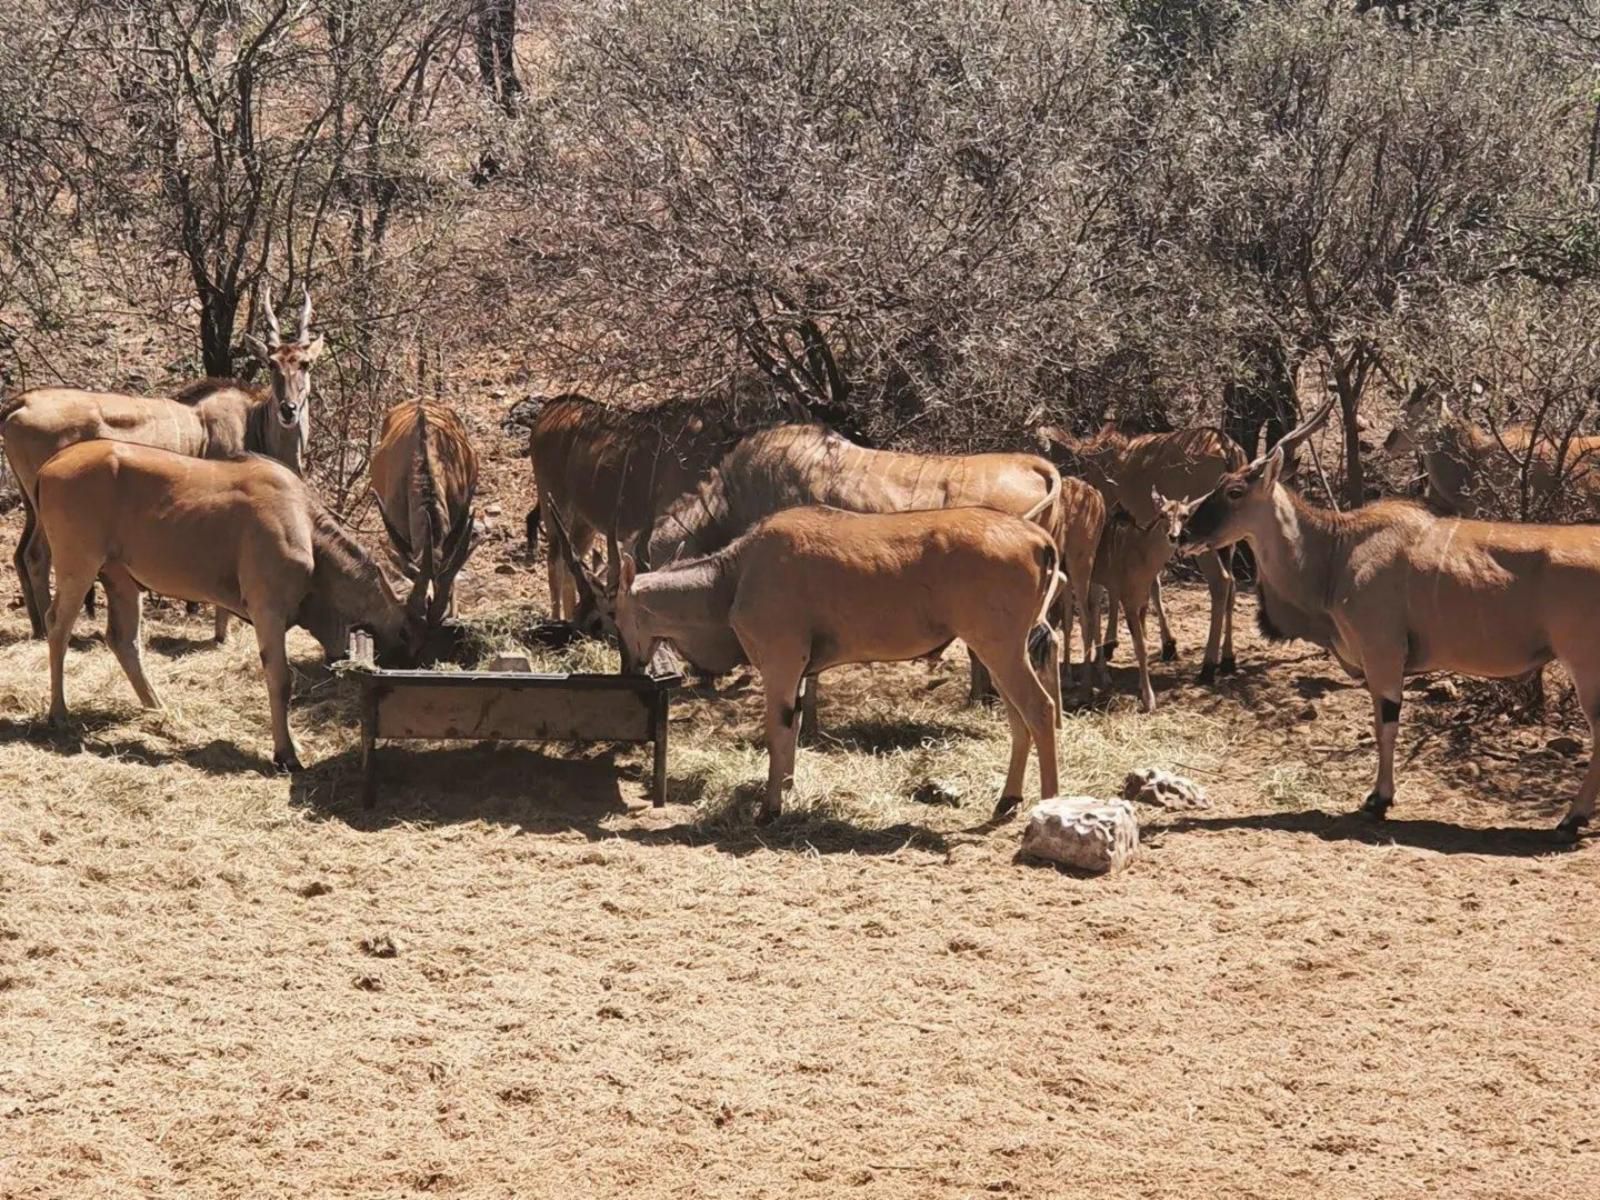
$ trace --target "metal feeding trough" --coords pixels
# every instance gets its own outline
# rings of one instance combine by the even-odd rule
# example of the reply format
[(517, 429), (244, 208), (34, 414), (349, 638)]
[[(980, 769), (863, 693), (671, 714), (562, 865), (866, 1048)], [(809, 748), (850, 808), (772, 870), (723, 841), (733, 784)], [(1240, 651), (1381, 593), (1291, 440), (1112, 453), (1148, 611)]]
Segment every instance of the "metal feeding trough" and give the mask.
[(681, 677), (582, 673), (536, 673), (526, 669), (526, 659), (513, 663), (525, 669), (478, 671), (390, 670), (376, 666), (371, 636), (357, 631), (350, 636), (347, 672), (360, 683), (362, 695), (363, 806), (372, 807), (376, 792), (376, 753), (378, 740), (431, 740), (652, 743), (654, 752), (650, 796), (655, 807), (665, 803), (668, 714), (671, 691), (682, 682)]

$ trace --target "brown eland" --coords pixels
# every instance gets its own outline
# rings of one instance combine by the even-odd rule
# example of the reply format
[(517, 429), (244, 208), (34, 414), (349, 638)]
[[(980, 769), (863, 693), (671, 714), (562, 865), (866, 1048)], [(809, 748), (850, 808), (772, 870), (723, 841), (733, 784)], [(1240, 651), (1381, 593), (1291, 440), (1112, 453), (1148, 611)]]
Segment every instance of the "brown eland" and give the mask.
[[(1192, 552), (1248, 540), (1257, 555), (1263, 632), (1308, 639), (1331, 651), (1348, 672), (1364, 681), (1372, 699), (1378, 754), (1377, 778), (1363, 811), (1382, 819), (1394, 801), (1394, 755), (1405, 676), (1436, 670), (1487, 678), (1519, 678), (1555, 659), (1567, 667), (1593, 734), (1600, 734), (1600, 641), (1594, 634), (1594, 606), (1600, 602), (1600, 534), (1590, 527), (1502, 523), (1436, 516), (1413, 502), (1388, 500), (1346, 514), (1314, 508), (1281, 481), (1285, 450), (1321, 426), (1333, 408), (1331, 399), (1271, 452), (1228, 474), (1212, 492), (1188, 506), (1179, 542)], [(1595, 756), (1558, 830), (1572, 835), (1591, 818), (1600, 781), (1600, 756)]]
[[(656, 520), (645, 543), (644, 561), (653, 567), (709, 553), (725, 545), (765, 517), (792, 506), (822, 505), (860, 513), (883, 513), (977, 506), (1015, 515), (1038, 524), (1057, 544), (1062, 562), (1092, 562), (1092, 541), (1086, 554), (1076, 543), (1064, 548), (1061, 477), (1053, 466), (1038, 455), (1009, 453), (934, 455), (867, 449), (823, 426), (789, 424), (758, 431), (740, 440), (695, 490), (677, 501)], [(975, 700), (987, 692), (980, 660), (974, 658), (972, 694)], [(807, 686), (807, 726), (814, 728), (814, 692)]]
[[(45, 461), (65, 447), (88, 439), (106, 439), (153, 446), (194, 457), (220, 459), (250, 451), (276, 458), (297, 474), (302, 473), (310, 423), (310, 369), (324, 350), (322, 336), (311, 337), (312, 305), (307, 291), (295, 340), (283, 342), (269, 299), (264, 308), (269, 331), (266, 342), (248, 339), (270, 368), (270, 386), (256, 387), (231, 379), (207, 379), (191, 383), (169, 398), (46, 387), (21, 393), (0, 406), (0, 439), (24, 500), (25, 522), (14, 560), (34, 636), (43, 637), (50, 598), (51, 546), (38, 523), (33, 502), (34, 482)], [(226, 640), (228, 614), (217, 612), (216, 640)]]
[(455, 581), (471, 549), (474, 520), (472, 505), (478, 483), (478, 459), (458, 414), (443, 406), (420, 400), (396, 405), (387, 411), (371, 463), (371, 485), (391, 545), (411, 578), (429, 588), (428, 622), (438, 626), (448, 611), (452, 616)]
[(248, 619), (254, 627), (267, 683), (276, 765), (294, 771), (302, 765), (288, 722), (290, 678), (284, 634), (291, 625), (308, 629), (330, 657), (342, 656), (350, 626), (366, 625), (384, 650), (415, 656), (425, 631), (426, 588), (415, 585), (404, 599), (376, 563), (294, 473), (271, 459), (250, 455), (210, 461), (125, 442), (95, 440), (73, 444), (46, 463), (35, 481), (39, 520), (54, 550), (59, 585), (49, 614), (50, 720), (59, 723), (67, 718), (62, 670), (69, 637), (84, 596), (98, 575), (107, 593), (107, 641), (144, 707), (160, 707), (157, 694), (144, 674), (139, 647), (143, 591), (210, 603)]
[[(1153, 490), (1173, 499), (1195, 498), (1211, 490), (1225, 473), (1244, 465), (1244, 452), (1224, 432), (1208, 426), (1128, 438), (1109, 424), (1092, 438), (1076, 438), (1058, 428), (1045, 425), (1038, 430), (1039, 442), (1065, 476), (1079, 475), (1101, 490), (1110, 505), (1119, 505), (1143, 526), (1158, 518), (1150, 500)], [(1201, 554), (1197, 562), (1210, 590), (1210, 627), (1200, 675), (1201, 682), (1211, 683), (1219, 672), (1230, 675), (1236, 668), (1232, 637), (1235, 590), (1231, 547)], [(1162, 644), (1162, 661), (1175, 659), (1178, 649), (1164, 610), (1159, 572), (1152, 587)], [(1107, 651), (1114, 651), (1117, 641), (1114, 626), (1108, 633)]]
[[(569, 393), (547, 399), (536, 396), (514, 407), (506, 422), (529, 430), (529, 451), (538, 498), (527, 518), (527, 538), (532, 551), (542, 526), (547, 548), (547, 567), (553, 617), (592, 624), (593, 613), (579, 613), (576, 585), (568, 568), (568, 548), (559, 538), (571, 538), (570, 555), (586, 562), (600, 532), (614, 530), (625, 540), (635, 537), (675, 500), (693, 490), (739, 437), (732, 422), (705, 413), (703, 401), (682, 401), (636, 410), (604, 405), (579, 394)], [(741, 392), (733, 397), (736, 405), (748, 397)]]
[(1600, 518), (1600, 436), (1565, 436), (1556, 428), (1542, 431), (1525, 424), (1490, 431), (1455, 413), (1440, 391), (1429, 387), (1414, 387), (1383, 447), (1392, 458), (1420, 455), (1434, 504), (1446, 513), (1466, 517), (1526, 515), (1533, 518), (1556, 515), (1563, 503), (1576, 499), (1585, 518)]
[[(793, 774), (801, 682), (834, 665), (913, 660), (937, 654), (959, 637), (991, 673), (1006, 709), (1012, 736), (1010, 761), (996, 814), (1007, 814), (1020, 802), (1030, 743), (1036, 746), (1043, 797), (1057, 793), (1054, 701), (1030, 660), (1030, 638), (1045, 622), (1061, 580), (1054, 538), (1032, 521), (986, 509), (968, 507), (871, 515), (809, 505), (777, 512), (709, 556), (682, 559), (640, 575), (631, 556), (622, 555), (614, 606), (618, 631), (629, 658), (646, 663), (660, 642), (669, 642), (697, 669), (720, 674), (749, 662), (760, 672), (765, 695), (769, 774), (762, 816), (775, 818)], [(1059, 677), (1059, 665), (1049, 663), (1045, 675)]]

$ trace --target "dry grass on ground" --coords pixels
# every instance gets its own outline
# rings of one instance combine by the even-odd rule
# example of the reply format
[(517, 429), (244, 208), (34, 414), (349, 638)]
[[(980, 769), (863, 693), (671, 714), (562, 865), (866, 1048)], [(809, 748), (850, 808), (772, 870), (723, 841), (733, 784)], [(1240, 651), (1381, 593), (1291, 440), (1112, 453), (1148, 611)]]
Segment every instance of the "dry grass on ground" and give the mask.
[[(44, 728), (45, 655), (13, 610), (0, 626), (0, 1197), (271, 1196), (1403, 1196), (1497, 1197), (1600, 1194), (1593, 1110), (1600, 1097), (1600, 953), (1586, 923), (1598, 882), (1594, 849), (1558, 850), (1548, 835), (1580, 764), (1542, 750), (1542, 731), (1474, 730), (1461, 757), (1442, 706), (1410, 704), (1397, 820), (1377, 829), (1350, 815), (1371, 770), (1366, 703), (1320, 656), (1240, 637), (1241, 676), (1216, 693), (1191, 684), (1203, 599), (1175, 588), (1186, 660), (1157, 671), (1162, 711), (1145, 719), (1128, 699), (1069, 719), (1061, 739), (1067, 788), (1106, 791), (1133, 765), (1177, 766), (1209, 786), (1212, 811), (1147, 815), (1145, 857), (1124, 877), (1088, 880), (1012, 862), (1018, 827), (986, 821), (1006, 752), (1003, 720), (959, 708), (964, 663), (840, 672), (824, 680), (825, 744), (804, 753), (793, 816), (759, 829), (737, 810), (763, 777), (756, 700), (681, 703), (673, 729), (672, 806), (653, 811), (641, 800), (641, 755), (595, 747), (391, 749), (378, 808), (358, 808), (350, 685), (326, 673), (299, 638), (295, 722), (312, 769), (294, 782), (269, 774), (265, 701), (248, 629), (224, 650), (205, 645), (206, 622), (158, 613), (148, 659), (171, 710), (144, 714), (98, 639), (69, 656), (70, 734)], [(485, 547), (471, 603), (498, 612), (538, 589), (510, 541)], [(909, 788), (932, 776), (964, 790), (956, 809), (912, 804)]]

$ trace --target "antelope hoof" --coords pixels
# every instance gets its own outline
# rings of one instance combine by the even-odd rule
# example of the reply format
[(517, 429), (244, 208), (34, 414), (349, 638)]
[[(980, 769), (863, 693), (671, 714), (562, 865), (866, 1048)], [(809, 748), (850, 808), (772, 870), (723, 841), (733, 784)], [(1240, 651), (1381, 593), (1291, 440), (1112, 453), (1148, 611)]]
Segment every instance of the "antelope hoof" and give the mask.
[(764, 804), (756, 812), (755, 824), (765, 826), (776, 822), (781, 815), (781, 808)]
[(64, 729), (69, 723), (67, 711), (64, 707), (57, 708), (53, 706), (48, 712), (47, 721), (50, 726), (57, 729)]
[(1198, 677), (1198, 682), (1202, 684), (1211, 684), (1215, 682), (1217, 677), (1217, 664), (1209, 661), (1204, 663)]
[(1161, 661), (1166, 662), (1174, 661), (1177, 657), (1177, 644), (1175, 639), (1168, 638), (1163, 640), (1161, 650)]
[(1222, 675), (1234, 675), (1237, 671), (1237, 666), (1236, 659), (1231, 655), (1222, 658), (1219, 664), (1219, 670)]
[(1558, 824), (1555, 831), (1559, 838), (1569, 841), (1577, 841), (1581, 831), (1589, 822), (1589, 816), (1572, 813), (1568, 813)]
[(992, 815), (992, 820), (1001, 820), (1008, 819), (1018, 809), (1023, 799), (1019, 796), (1002, 796), (997, 802)]
[(297, 773), (305, 769), (296, 751), (292, 749), (286, 752), (282, 751), (275, 752), (273, 756), (273, 764), (278, 770), (288, 773)]
[(1387, 812), (1393, 802), (1393, 797), (1383, 797), (1374, 790), (1366, 799), (1360, 811), (1374, 820), (1381, 821), (1385, 819)]

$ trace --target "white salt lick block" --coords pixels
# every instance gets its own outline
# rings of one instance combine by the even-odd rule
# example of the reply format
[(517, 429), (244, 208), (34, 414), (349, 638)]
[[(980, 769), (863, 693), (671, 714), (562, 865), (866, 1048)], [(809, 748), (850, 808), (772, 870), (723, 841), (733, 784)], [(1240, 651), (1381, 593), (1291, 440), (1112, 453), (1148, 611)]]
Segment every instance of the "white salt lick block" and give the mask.
[(1091, 797), (1081, 796), (1046, 799), (1028, 811), (1020, 852), (1025, 856), (1050, 861), (1089, 872), (1111, 872), (1121, 870), (1131, 863), (1138, 851), (1138, 822), (1132, 805), (1125, 800), (1102, 800)]

